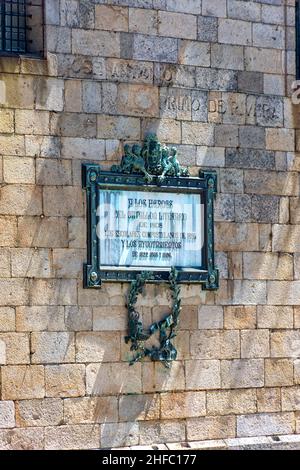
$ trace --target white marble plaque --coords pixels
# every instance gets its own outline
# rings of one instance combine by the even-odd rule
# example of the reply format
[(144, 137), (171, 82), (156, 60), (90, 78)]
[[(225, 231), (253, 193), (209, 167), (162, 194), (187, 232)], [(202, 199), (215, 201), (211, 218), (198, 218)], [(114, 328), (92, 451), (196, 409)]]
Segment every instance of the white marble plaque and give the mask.
[(173, 266), (184, 268), (201, 268), (203, 262), (202, 257), (202, 251), (204, 240), (204, 207), (202, 203), (200, 194), (188, 194), (165, 192), (150, 192), (123, 190), (101, 190), (99, 192), (99, 204), (97, 208), (97, 235), (100, 241), (99, 246), (99, 257), (101, 266), (125, 268), (131, 267), (160, 268), (169, 268)]

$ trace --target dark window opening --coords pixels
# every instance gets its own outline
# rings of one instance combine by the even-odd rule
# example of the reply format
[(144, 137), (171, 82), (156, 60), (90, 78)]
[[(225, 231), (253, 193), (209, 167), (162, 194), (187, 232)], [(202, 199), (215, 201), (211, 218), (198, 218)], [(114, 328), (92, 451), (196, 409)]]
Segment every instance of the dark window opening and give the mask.
[(35, 56), (42, 56), (44, 47), (43, 16), (43, 0), (0, 0), (0, 55), (18, 55), (23, 54)]

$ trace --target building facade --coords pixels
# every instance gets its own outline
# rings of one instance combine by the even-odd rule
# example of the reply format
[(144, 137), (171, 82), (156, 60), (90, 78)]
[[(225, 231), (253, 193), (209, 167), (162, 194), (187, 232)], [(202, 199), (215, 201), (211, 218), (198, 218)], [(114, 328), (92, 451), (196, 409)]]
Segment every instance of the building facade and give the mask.
[[(0, 360), (1, 368), (0, 449), (73, 449), (100, 448), (300, 433), (300, 206), (299, 195), (300, 107), (292, 87), (296, 77), (295, 0), (44, 0), (44, 21), (40, 21), (41, 1), (35, 2), (31, 28), (24, 39), (30, 46), (26, 53), (5, 49), (2, 21), (2, 48), (0, 60)], [(217, 292), (204, 292), (199, 285), (181, 285), (182, 315), (176, 344), (178, 357), (169, 370), (159, 363), (146, 360), (129, 367), (130, 350), (124, 341), (127, 325), (126, 296), (129, 284), (105, 283), (100, 290), (83, 289), (82, 267), (87, 258), (85, 193), (81, 181), (81, 163), (88, 162), (100, 163), (103, 169), (120, 162), (125, 143), (140, 143), (149, 132), (156, 133), (161, 142), (176, 147), (181, 165), (186, 165), (193, 176), (201, 169), (214, 169), (219, 177), (215, 211), (215, 246), (221, 286)], [(138, 303), (145, 325), (160, 319), (170, 306), (169, 291), (160, 285), (148, 285)]]

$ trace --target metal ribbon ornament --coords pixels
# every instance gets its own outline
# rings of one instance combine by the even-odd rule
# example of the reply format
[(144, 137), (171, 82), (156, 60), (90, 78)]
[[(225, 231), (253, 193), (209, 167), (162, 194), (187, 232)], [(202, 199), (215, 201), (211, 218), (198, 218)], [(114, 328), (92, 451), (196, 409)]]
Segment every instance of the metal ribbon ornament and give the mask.
[[(152, 277), (151, 272), (143, 272), (137, 276), (136, 280), (132, 281), (129, 291), (127, 300), (128, 318), (128, 323), (129, 335), (125, 337), (125, 343), (131, 342), (130, 350), (135, 351), (135, 355), (130, 361), (130, 366), (146, 357), (150, 357), (154, 361), (159, 361), (163, 362), (165, 366), (169, 368), (172, 361), (176, 360), (177, 356), (177, 350), (171, 341), (177, 336), (177, 330), (181, 308), (180, 288), (177, 282), (177, 270), (173, 267), (170, 272), (169, 281), (170, 289), (172, 293), (172, 313), (168, 314), (164, 319), (151, 325), (148, 330), (144, 330), (140, 315), (135, 306), (139, 294), (141, 294), (147, 281), (151, 281)], [(160, 347), (154, 346), (150, 349), (145, 346), (145, 342), (157, 331), (159, 331), (159, 337)]]

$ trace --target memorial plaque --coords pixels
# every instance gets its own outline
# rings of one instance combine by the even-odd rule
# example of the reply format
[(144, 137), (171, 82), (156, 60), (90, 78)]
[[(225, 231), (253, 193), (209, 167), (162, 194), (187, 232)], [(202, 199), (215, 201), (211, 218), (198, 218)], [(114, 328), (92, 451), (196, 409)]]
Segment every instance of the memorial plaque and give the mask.
[[(120, 166), (113, 166), (111, 171), (103, 171), (97, 164), (83, 164), (83, 185), (87, 193), (87, 221), (88, 259), (84, 269), (84, 287), (100, 287), (103, 281), (111, 281), (126, 282), (134, 280), (139, 273), (146, 271), (152, 273), (152, 280), (156, 282), (168, 280), (171, 268), (175, 267), (178, 272), (178, 282), (195, 283), (202, 283), (205, 289), (216, 289), (218, 285), (218, 271), (214, 266), (213, 205), (214, 195), (216, 191), (216, 174), (212, 172), (203, 172), (197, 177), (189, 177), (187, 171), (177, 163), (175, 150), (163, 148), (155, 141), (155, 151), (148, 150), (147, 158), (141, 156), (141, 147), (134, 149), (129, 154), (129, 148), (125, 148), (125, 155)], [(160, 152), (165, 160), (156, 172), (157, 161), (155, 157)]]

